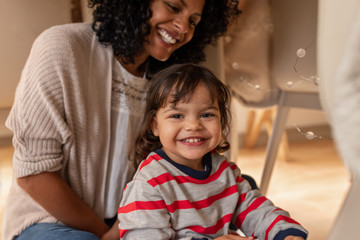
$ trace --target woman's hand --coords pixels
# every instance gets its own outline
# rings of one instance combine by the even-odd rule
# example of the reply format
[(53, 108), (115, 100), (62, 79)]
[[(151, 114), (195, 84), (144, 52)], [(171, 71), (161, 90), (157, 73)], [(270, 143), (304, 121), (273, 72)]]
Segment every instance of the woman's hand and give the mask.
[(221, 237), (214, 239), (215, 240), (254, 240), (254, 237), (243, 237), (238, 235), (232, 234), (227, 234), (229, 235), (225, 235)]
[(113, 225), (110, 230), (105, 233), (101, 238), (101, 240), (118, 240), (120, 239), (118, 226), (119, 222), (118, 218), (115, 223)]

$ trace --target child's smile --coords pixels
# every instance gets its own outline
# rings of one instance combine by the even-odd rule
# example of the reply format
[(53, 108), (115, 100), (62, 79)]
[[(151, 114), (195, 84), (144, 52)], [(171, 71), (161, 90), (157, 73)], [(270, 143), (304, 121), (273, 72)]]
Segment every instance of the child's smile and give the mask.
[(200, 138), (190, 138), (186, 139), (180, 140), (186, 143), (199, 143), (205, 140), (206, 139)]
[(210, 95), (208, 88), (201, 82), (196, 88), (188, 101), (184, 102), (180, 100), (175, 106), (168, 101), (166, 106), (159, 109), (153, 122), (152, 129), (155, 136), (159, 136), (162, 146), (163, 151), (174, 161), (178, 163), (192, 168), (198, 170), (203, 170), (202, 161), (203, 156), (217, 147), (221, 139), (221, 121), (220, 113), (217, 101), (213, 101)]

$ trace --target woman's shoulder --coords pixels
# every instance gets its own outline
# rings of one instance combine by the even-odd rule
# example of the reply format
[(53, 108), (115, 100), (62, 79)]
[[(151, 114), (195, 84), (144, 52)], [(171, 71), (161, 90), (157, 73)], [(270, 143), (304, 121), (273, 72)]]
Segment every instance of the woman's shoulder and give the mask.
[(35, 41), (35, 44), (44, 44), (49, 45), (53, 44), (58, 45), (78, 44), (82, 45), (87, 43), (85, 42), (91, 42), (91, 40), (95, 34), (90, 23), (71, 23), (69, 24), (59, 25), (53, 26), (47, 29), (40, 34)]
[(94, 33), (92, 29), (92, 25), (89, 23), (68, 23), (70, 24), (56, 25), (51, 27), (45, 30), (40, 36), (43, 35), (57, 35), (74, 36), (89, 35), (93, 35)]
[(43, 31), (35, 40), (31, 49), (30, 58), (41, 59), (46, 62), (65, 66), (71, 64), (69, 61), (82, 61), (89, 58), (89, 54), (93, 53), (92, 48), (98, 48), (98, 41), (94, 41), (96, 35), (92, 28), (91, 24), (87, 23), (70, 23), (72, 24), (57, 25)]

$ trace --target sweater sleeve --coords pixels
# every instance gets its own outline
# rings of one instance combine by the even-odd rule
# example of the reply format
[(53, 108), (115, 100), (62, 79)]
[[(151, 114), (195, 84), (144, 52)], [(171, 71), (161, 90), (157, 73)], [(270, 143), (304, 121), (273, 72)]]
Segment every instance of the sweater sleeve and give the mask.
[(13, 162), (14, 168), (14, 173), (16, 177), (21, 177), (46, 171), (58, 171), (62, 166), (63, 157), (62, 150), (62, 146), (69, 137), (71, 133), (66, 123), (65, 119), (63, 99), (64, 96), (62, 83), (61, 79), (68, 77), (66, 73), (69, 62), (65, 53), (69, 50), (66, 43), (60, 38), (58, 38), (59, 33), (51, 29), (41, 34), (34, 43), (27, 61), (22, 73), (21, 79), (17, 88), (15, 101), (6, 123), (7, 125), (14, 133), (13, 142), (15, 149)]
[(166, 204), (157, 189), (146, 182), (141, 180), (134, 180), (128, 184), (125, 189), (118, 213), (120, 234), (120, 239), (133, 239), (164, 240), (175, 239), (175, 231), (171, 228), (170, 217)]
[(237, 178), (237, 182), (239, 194), (239, 201), (234, 215), (233, 222), (235, 226), (243, 231), (246, 236), (254, 236), (260, 239), (274, 239), (278, 240), (283, 239), (287, 236), (291, 235), (294, 236), (300, 236), (306, 239), (307, 235), (307, 231), (297, 222), (290, 217), (289, 213), (277, 207), (257, 190), (252, 190), (248, 182), (239, 175), (239, 169), (235, 169), (234, 173)]

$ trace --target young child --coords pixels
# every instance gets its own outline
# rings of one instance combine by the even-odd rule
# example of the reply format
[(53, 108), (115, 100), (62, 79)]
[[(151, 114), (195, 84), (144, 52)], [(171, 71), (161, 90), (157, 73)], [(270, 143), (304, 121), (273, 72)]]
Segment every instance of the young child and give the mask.
[[(202, 67), (190, 64), (182, 64), (170, 67), (155, 74), (151, 82), (143, 124), (136, 141), (133, 155), (139, 167), (132, 181), (126, 186), (118, 213), (120, 234), (121, 239), (230, 239), (306, 239), (307, 231), (289, 216), (287, 212), (274, 206), (271, 202), (257, 190), (252, 190), (247, 181), (242, 178), (236, 165), (230, 162), (221, 154), (230, 147), (226, 139), (229, 128), (229, 90), (210, 71)], [(249, 237), (245, 238), (231, 234), (228, 229), (231, 223)]]

